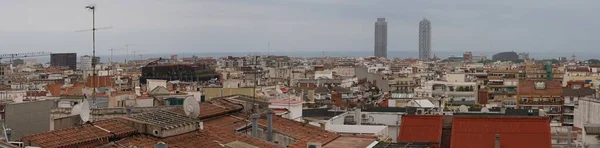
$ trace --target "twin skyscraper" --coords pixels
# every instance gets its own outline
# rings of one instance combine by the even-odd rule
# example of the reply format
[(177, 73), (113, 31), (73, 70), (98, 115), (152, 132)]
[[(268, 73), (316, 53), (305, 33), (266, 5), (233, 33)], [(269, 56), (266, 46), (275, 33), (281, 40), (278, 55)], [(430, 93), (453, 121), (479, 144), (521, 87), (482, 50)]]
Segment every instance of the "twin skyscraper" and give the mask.
[[(382, 57), (387, 58), (387, 23), (385, 18), (377, 18), (377, 22), (375, 22), (374, 46), (374, 57)], [(419, 22), (419, 59), (426, 60), (431, 58), (431, 23), (427, 19), (423, 19), (423, 20)]]

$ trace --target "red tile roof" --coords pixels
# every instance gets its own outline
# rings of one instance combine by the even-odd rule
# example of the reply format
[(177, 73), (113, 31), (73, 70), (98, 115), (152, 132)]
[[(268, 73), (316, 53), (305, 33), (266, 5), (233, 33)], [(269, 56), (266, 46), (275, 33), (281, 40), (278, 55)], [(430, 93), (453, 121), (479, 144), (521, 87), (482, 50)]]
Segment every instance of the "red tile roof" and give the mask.
[[(297, 140), (289, 146), (292, 148), (305, 148), (308, 142), (317, 142), (325, 145), (339, 137), (340, 135), (330, 132), (324, 130), (318, 127), (295, 121), (276, 116), (273, 116), (273, 130), (291, 137)], [(205, 121), (205, 126), (209, 126), (213, 129), (220, 131), (220, 134), (227, 134), (238, 133), (234, 130), (244, 126), (250, 122), (245, 119), (244, 115), (237, 115), (240, 117), (234, 116), (228, 116), (217, 118), (213, 120)], [(264, 117), (258, 120), (259, 126), (262, 128), (266, 128), (266, 120)]]
[(108, 138), (114, 135), (92, 125), (95, 125), (112, 132), (118, 137), (124, 137), (128, 136), (137, 130), (124, 124), (118, 121), (113, 119), (108, 120), (99, 121), (92, 124), (87, 124), (80, 126), (37, 134), (24, 136), (22, 139), (25, 145), (37, 146), (46, 147), (79, 147), (86, 146), (93, 147), (103, 145), (108, 143)]
[(402, 117), (402, 121), (400, 129), (400, 133), (398, 137), (398, 142), (420, 142), (439, 143), (441, 142), (442, 132), (442, 123), (443, 117), (440, 115), (406, 115)]
[(536, 118), (526, 117), (460, 117), (456, 116), (453, 120), (451, 139), (451, 148), (475, 148), (494, 147), (496, 134), (500, 134), (500, 141), (501, 147), (518, 148), (551, 148), (551, 136), (550, 131), (549, 118), (542, 117)]
[[(213, 148), (222, 147), (221, 144), (226, 144), (230, 142), (236, 141), (240, 141), (246, 143), (263, 148), (270, 148), (268, 147), (276, 148), (277, 146), (252, 137), (240, 134), (231, 133), (225, 132), (221, 132), (211, 129), (210, 126), (206, 126), (204, 130), (187, 133), (170, 137), (164, 138), (157, 138), (152, 136), (144, 135), (139, 135), (125, 138), (117, 142), (120, 145), (126, 146), (151, 147), (158, 142), (165, 142), (171, 148), (183, 148), (200, 147)], [(117, 145), (113, 145), (114, 147), (118, 147)]]
[[(541, 96), (539, 95), (548, 96), (562, 96), (562, 85), (561, 81), (553, 80), (542, 80), (538, 81), (530, 80), (524, 80), (519, 82), (518, 91), (518, 95), (523, 96), (521, 95), (526, 95)], [(545, 89), (536, 89), (535, 86), (535, 82), (544, 82), (545, 84)]]
[(45, 86), (47, 91), (49, 91), (52, 96), (58, 96), (62, 95), (61, 90), (61, 88), (63, 84), (48, 84)]

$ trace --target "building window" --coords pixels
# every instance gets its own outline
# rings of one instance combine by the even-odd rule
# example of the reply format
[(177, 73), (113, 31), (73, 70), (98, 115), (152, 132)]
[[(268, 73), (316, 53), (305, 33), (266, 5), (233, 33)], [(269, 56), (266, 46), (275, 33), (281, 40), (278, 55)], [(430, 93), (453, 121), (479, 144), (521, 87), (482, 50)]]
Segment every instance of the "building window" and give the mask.
[(524, 102), (528, 102), (528, 98), (521, 98), (521, 101)]

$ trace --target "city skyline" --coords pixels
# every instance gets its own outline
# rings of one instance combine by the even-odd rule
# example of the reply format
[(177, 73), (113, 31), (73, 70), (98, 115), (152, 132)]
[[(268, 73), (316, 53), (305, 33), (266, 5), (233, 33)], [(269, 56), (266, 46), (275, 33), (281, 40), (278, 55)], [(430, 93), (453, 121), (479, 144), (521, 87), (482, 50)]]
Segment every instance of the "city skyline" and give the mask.
[(374, 29), (375, 27), (374, 36), (374, 56), (377, 57), (382, 57), (387, 58), (387, 32), (388, 30), (387, 26), (387, 22), (385, 20), (385, 18), (377, 18), (377, 22), (375, 22), (375, 24)]
[[(89, 13), (82, 6), (93, 4), (98, 5), (97, 18), (97, 26), (114, 28), (97, 32), (97, 43), (98, 54), (109, 54), (109, 48), (122, 48), (126, 44), (137, 44), (131, 47), (131, 51), (138, 50), (148, 53), (183, 52), (192, 52), (229, 51), (234, 52), (267, 51), (267, 44), (271, 42), (271, 51), (371, 51), (373, 47), (373, 18), (384, 15), (387, 21), (391, 21), (389, 35), (388, 51), (417, 51), (418, 41), (415, 23), (425, 16), (435, 24), (436, 38), (432, 45), (436, 51), (465, 51), (482, 52), (514, 50), (523, 52), (567, 50), (577, 52), (588, 52), (598, 50), (593, 43), (600, 40), (592, 36), (598, 33), (599, 21), (591, 19), (596, 17), (594, 4), (600, 4), (600, 1), (584, 1), (570, 2), (551, 0), (542, 2), (502, 1), (487, 2), (470, 0), (458, 2), (430, 1), (407, 2), (401, 1), (383, 1), (376, 3), (356, 1), (289, 1), (271, 2), (262, 0), (250, 2), (228, 1), (194, 1), (190, 2), (132, 1), (85, 1), (65, 0), (60, 2), (52, 1), (27, 2), (21, 1), (6, 2), (0, 8), (0, 16), (5, 20), (0, 32), (0, 49), (4, 52), (11, 51), (34, 52), (44, 50), (52, 52), (77, 52), (83, 55), (91, 55), (91, 45), (90, 33), (75, 33), (76, 30), (88, 29), (91, 25)], [(143, 3), (142, 7), (129, 7)]]

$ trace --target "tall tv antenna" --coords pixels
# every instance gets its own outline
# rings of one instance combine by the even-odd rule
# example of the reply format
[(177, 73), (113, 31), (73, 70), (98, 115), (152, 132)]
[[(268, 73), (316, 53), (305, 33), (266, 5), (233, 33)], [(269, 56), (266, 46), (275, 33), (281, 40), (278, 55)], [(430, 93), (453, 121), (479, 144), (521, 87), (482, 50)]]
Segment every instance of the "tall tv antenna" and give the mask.
[[(96, 28), (95, 25), (95, 5), (89, 5), (85, 7), (85, 8), (92, 11), (92, 29), (90, 30), (85, 30), (75, 31), (78, 32), (92, 31), (93, 49), (92, 57), (92, 61), (93, 73), (92, 77), (97, 77), (96, 70), (96, 63), (99, 61), (94, 62), (94, 60), (93, 60), (96, 56), (95, 55), (95, 34), (96, 30), (105, 29), (109, 29), (113, 27), (108, 27)], [(93, 79), (91, 85), (92, 85), (94, 89), (92, 93), (92, 98), (95, 103), (96, 99), (96, 84), (95, 86)]]

